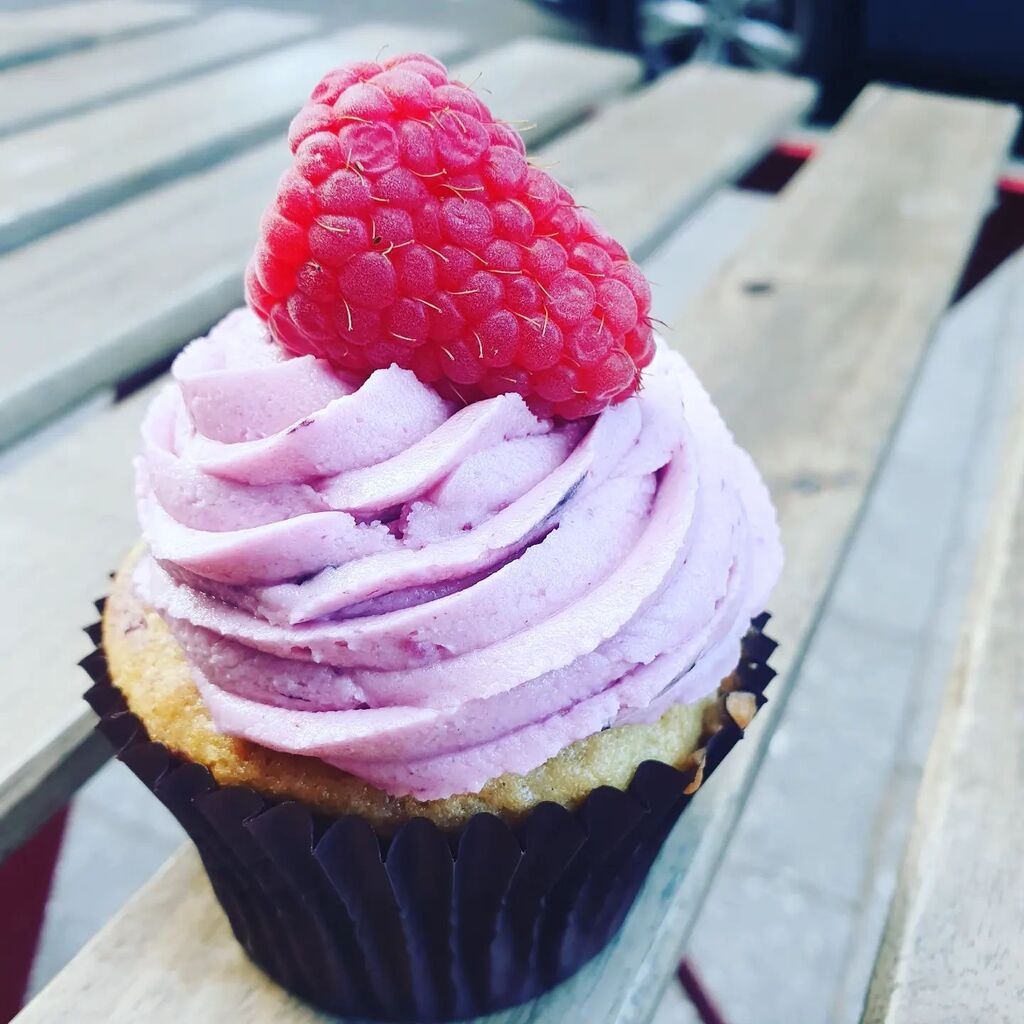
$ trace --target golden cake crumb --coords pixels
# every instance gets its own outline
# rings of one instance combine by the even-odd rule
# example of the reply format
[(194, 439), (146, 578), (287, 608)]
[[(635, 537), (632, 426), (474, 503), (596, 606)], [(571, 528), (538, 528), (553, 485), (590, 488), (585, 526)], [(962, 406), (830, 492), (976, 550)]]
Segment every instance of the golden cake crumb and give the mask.
[(457, 829), (477, 812), (489, 811), (512, 823), (542, 801), (552, 801), (572, 809), (601, 784), (625, 790), (642, 761), (657, 760), (682, 768), (696, 766), (692, 755), (702, 746), (721, 704), (716, 693), (694, 704), (672, 706), (655, 724), (614, 727), (575, 742), (526, 775), (505, 774), (488, 782), (480, 792), (427, 801), (391, 795), (315, 758), (280, 752), (218, 733), (193, 681), (183, 651), (158, 614), (142, 604), (131, 584), (131, 571), (139, 554), (134, 551), (119, 570), (103, 615), (103, 643), (113, 683), (123, 693), (131, 711), (143, 722), (151, 738), (181, 757), (207, 767), (220, 785), (246, 785), (271, 798), (298, 800), (327, 815), (359, 814), (380, 830), (388, 833), (412, 817), (426, 817), (443, 829)]

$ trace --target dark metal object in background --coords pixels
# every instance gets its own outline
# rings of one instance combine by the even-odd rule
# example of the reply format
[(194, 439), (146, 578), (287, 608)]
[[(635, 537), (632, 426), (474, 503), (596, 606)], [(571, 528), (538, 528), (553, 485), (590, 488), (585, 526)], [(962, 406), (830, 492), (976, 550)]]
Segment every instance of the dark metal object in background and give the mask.
[(988, 95), (1017, 102), (1024, 100), (1024, 4), (1011, 0), (534, 0), (538, 5), (584, 25), (599, 42), (645, 54), (652, 75), (690, 58), (807, 75), (821, 83), (820, 115), (830, 120), (839, 114), (867, 80), (884, 79), (939, 90)]
[(822, 83), (823, 109), (838, 105), (830, 99), (838, 90), (850, 66), (851, 43), (855, 38), (856, 3), (849, 0), (535, 0), (539, 5), (587, 27), (597, 42), (643, 54), (652, 75), (691, 59), (769, 70), (809, 75)]
[(644, 0), (637, 6), (645, 45), (654, 48), (670, 47), (688, 52), (692, 58), (717, 63), (735, 64), (768, 70), (785, 71), (796, 67), (802, 58), (814, 15), (814, 0), (679, 0)]

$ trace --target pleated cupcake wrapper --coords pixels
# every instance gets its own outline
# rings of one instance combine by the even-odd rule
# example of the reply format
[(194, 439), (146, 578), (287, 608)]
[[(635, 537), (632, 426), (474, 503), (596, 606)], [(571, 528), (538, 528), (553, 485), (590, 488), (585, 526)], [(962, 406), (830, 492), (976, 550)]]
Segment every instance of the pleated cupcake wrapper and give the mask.
[[(697, 767), (682, 771), (654, 760), (642, 763), (626, 793), (608, 786), (595, 789), (574, 812), (553, 803), (541, 803), (515, 827), (488, 813), (478, 813), (456, 833), (445, 833), (425, 818), (413, 818), (388, 837), (357, 816), (329, 817), (299, 802), (267, 799), (250, 788), (218, 785), (208, 771), (153, 742), (110, 679), (97, 625), (87, 630), (97, 648), (81, 663), (95, 683), (86, 695), (116, 753), (174, 814), (194, 843), (235, 935), (254, 962), (285, 988), (330, 1014), (396, 1021), (445, 1021), (482, 1015), (534, 998), (573, 974), (604, 947), (620, 927), (668, 833), (688, 803)], [(762, 614), (745, 637), (737, 689), (754, 693), (759, 707), (774, 671), (766, 663), (776, 644), (762, 632), (769, 615)], [(726, 714), (722, 725), (706, 742), (705, 779), (743, 734)]]

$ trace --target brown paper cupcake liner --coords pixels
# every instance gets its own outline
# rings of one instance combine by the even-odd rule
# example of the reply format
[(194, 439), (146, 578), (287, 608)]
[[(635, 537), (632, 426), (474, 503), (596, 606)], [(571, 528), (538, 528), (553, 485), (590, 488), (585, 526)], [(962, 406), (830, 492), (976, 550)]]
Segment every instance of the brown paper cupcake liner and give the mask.
[[(743, 734), (721, 698), (719, 716), (709, 716), (705, 747), (683, 771), (653, 760), (640, 765), (627, 791), (599, 786), (573, 812), (555, 803), (541, 803), (514, 827), (492, 814), (478, 813), (458, 832), (446, 833), (424, 818), (413, 818), (387, 837), (356, 816), (327, 817), (298, 802), (269, 799), (246, 787), (218, 785), (206, 768), (186, 760), (152, 740), (111, 681), (97, 625), (86, 630), (98, 647), (81, 663), (95, 683), (85, 696), (118, 755), (173, 813), (194, 842), (234, 934), (253, 961), (283, 987), (330, 1014), (394, 1021), (448, 1021), (483, 1015), (529, 1000), (571, 976), (606, 945), (621, 925), (667, 835), (697, 789)], [(729, 702), (742, 724), (765, 701), (763, 690), (775, 673), (766, 662), (777, 644), (763, 633), (767, 612), (753, 621), (734, 680), (743, 700)]]

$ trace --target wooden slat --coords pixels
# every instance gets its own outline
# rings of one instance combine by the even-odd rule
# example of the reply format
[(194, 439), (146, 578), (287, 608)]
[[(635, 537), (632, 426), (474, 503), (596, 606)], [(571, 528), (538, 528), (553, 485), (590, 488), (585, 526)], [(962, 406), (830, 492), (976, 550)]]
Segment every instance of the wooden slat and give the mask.
[(314, 23), (311, 19), (241, 6), (221, 11), (202, 21), (69, 54), (47, 62), (27, 65), (4, 72), (0, 89), (0, 132), (5, 133), (78, 114), (91, 107), (185, 75), (204, 71), (239, 58), (294, 41), (312, 33)]
[(193, 16), (195, 4), (149, 0), (86, 0), (82, 2), (0, 13), (0, 67), (37, 59), (93, 42), (127, 33), (185, 20)]
[[(432, 52), (453, 50), (451, 32), (369, 25), (298, 45), (132, 99), (0, 141), (0, 253), (133, 194), (281, 130), (300, 105), (323, 69), (377, 52), (382, 42), (394, 51), (404, 50), (412, 32), (424, 38), (420, 45)], [(493, 65), (479, 64), (479, 69), (495, 78), (494, 95), (505, 95), (509, 111), (557, 108), (558, 116), (537, 122), (547, 134), (579, 117), (604, 97), (637, 81), (641, 70), (636, 58), (544, 40), (514, 42), (508, 58)], [(512, 96), (504, 88), (513, 81), (517, 86)]]
[[(718, 183), (738, 176), (813, 103), (816, 91), (810, 82), (781, 75), (749, 72), (711, 65), (693, 64), (662, 78), (648, 89), (607, 108), (585, 126), (545, 148), (539, 160), (557, 165), (553, 173), (563, 178), (580, 203), (599, 213), (602, 224), (628, 247), (635, 259), (647, 256), (681, 218), (695, 208)], [(646, 203), (637, 203), (634, 194), (619, 187), (624, 176), (647, 195)]]
[(96, 40), (186, 19), (194, 15), (196, 8), (194, 3), (175, 0), (80, 0), (72, 3), (40, 4), (17, 11), (0, 13), (0, 32), (6, 33), (28, 28), (51, 28), (58, 25), (62, 31), (78, 33)]
[[(497, 52), (502, 59), (495, 60), (493, 51), (466, 60), (458, 69), (457, 77), (473, 85), (496, 117), (524, 125), (524, 138), (532, 149), (592, 111), (603, 102), (639, 82), (643, 68), (636, 58), (625, 54), (541, 38), (525, 38), (512, 42)], [(526, 123), (535, 126), (525, 131)]]
[[(1024, 382), (1018, 384), (1018, 404), (998, 473), (1000, 483), (987, 520), (986, 532), (955, 664), (948, 680), (942, 711), (918, 798), (917, 817), (895, 895), (865, 1011), (864, 1024), (940, 1024), (951, 1021), (1018, 1021), (1024, 1001), (1024, 960), (1021, 956), (1021, 932), (1024, 909), (1024, 820), (1018, 811), (1024, 778), (1024, 639), (1020, 624), (1024, 613)], [(1024, 333), (1024, 301), (1019, 301), (1016, 321), (1001, 325)], [(1024, 273), (1020, 275), (1019, 296), (1024, 295)]]
[(293, 46), (74, 117), (0, 140), (0, 253), (95, 211), (280, 132), (304, 100), (324, 69), (377, 52), (385, 44), (401, 52), (415, 39), (430, 48), (452, 51), (453, 33), (445, 30), (373, 24), (356, 27)]
[[(0, 258), (0, 304), (7, 312), (9, 344), (0, 348), (0, 446), (62, 411), (100, 385), (118, 380), (193, 336), (241, 299), (241, 272), (254, 244), (258, 220), (287, 161), (287, 148), (279, 138), (234, 159), (126, 203)], [(402, 49), (430, 49), (444, 57), (460, 51), (466, 42), (454, 33), (378, 25), (357, 28), (333, 52), (340, 61), (374, 53), (389, 40)], [(29, 351), (38, 343), (50, 354), (44, 363), (35, 359)], [(196, 224), (203, 225), (203, 244), (196, 245)], [(327, 65), (308, 69), (312, 79)]]
[[(773, 662), (780, 671), (765, 711), (680, 822), (652, 872), (647, 891), (612, 947), (563, 993), (591, 1019), (626, 1024), (648, 1019), (681, 951), (792, 686), (804, 651), (928, 339), (951, 294), (979, 222), (993, 200), (993, 186), (1020, 114), (1008, 106), (869, 86), (814, 160), (799, 173), (741, 254), (674, 323), (670, 338), (686, 353), (735, 433), (766, 475), (776, 503), (786, 551), (784, 575), (772, 598), (772, 631), (783, 643)], [(618, 992), (613, 978), (629, 980)]]
[[(231, 162), (110, 211), (0, 259), (0, 304), (7, 312), (7, 344), (0, 346), (0, 444), (28, 431), (73, 405), (97, 386), (114, 381), (170, 351), (242, 298), (240, 271), (253, 248), (259, 217), (286, 162), (287, 150), (277, 142)], [(202, 224), (201, 245), (196, 230)]]
[[(116, 380), (128, 359), (141, 366), (202, 330), (241, 299), (241, 271), (253, 244), (258, 218), (287, 155), (277, 143), (165, 191), (157, 204), (151, 196), (72, 228), (0, 261), (0, 303), (7, 317), (33, 332), (0, 355), (3, 372), (35, 374), (28, 391), (0, 408), (0, 429), (16, 430), (37, 415), (40, 401), (52, 409), (81, 393), (84, 372)], [(0, 479), (0, 498), (13, 513), (0, 521), (0, 543), (9, 554), (6, 572), (48, 599), (33, 604), (4, 600), (0, 624), (0, 643), (21, 651), (5, 678), (41, 678), (31, 702), (18, 702), (0, 718), (0, 857), (43, 820), (61, 796), (66, 799), (94, 766), (90, 715), (80, 700), (81, 676), (72, 666), (85, 649), (72, 628), (63, 636), (60, 672), (45, 671), (53, 662), (53, 643), (26, 644), (27, 636), (47, 636), (51, 622), (88, 622), (89, 600), (104, 589), (107, 574), (136, 528), (129, 495), (130, 464), (143, 397), (137, 396), (107, 417), (88, 416), (69, 438), (51, 447), (44, 438), (6, 453), (11, 467)], [(535, 59), (527, 62), (520, 43), (496, 49), (483, 63), (494, 72), (496, 105), (514, 103), (531, 120), (558, 125), (576, 118), (587, 102), (582, 89), (544, 90), (530, 86), (535, 77), (552, 78)], [(77, 529), (69, 536), (57, 520), (47, 481), (54, 480), (76, 495)], [(549, 44), (531, 51), (554, 64), (580, 56), (578, 48)], [(616, 56), (606, 67), (617, 83), (628, 84), (638, 67)], [(589, 87), (600, 94), (608, 90), (608, 77), (592, 76)], [(154, 254), (154, 262), (139, 259), (140, 237)], [(52, 373), (59, 353), (67, 359), (60, 373)], [(202, 245), (197, 247), (196, 224), (203, 225)], [(46, 361), (31, 358), (44, 345)], [(476, 73), (470, 65), (456, 73)]]
[(88, 37), (73, 33), (63, 33), (42, 27), (29, 25), (0, 35), (0, 70), (48, 57), (88, 45)]
[[(105, 928), (58, 977), (59, 984), (50, 986), (15, 1018), (17, 1024), (50, 1024), (66, 1020), (81, 1024), (103, 1024), (143, 1020), (151, 1024), (224, 1021), (272, 1021), (276, 1024), (310, 1024), (327, 1020), (265, 980), (246, 959), (219, 910), (211, 913), (208, 884), (196, 857), (189, 848), (171, 860), (131, 903), (138, 912), (119, 920), (118, 928)], [(96, 983), (109, 980), (104, 972), (89, 974), (99, 960), (130, 966), (99, 994)], [(155, 981), (162, 976), (182, 970), (169, 1002), (167, 992)], [(561, 1024), (584, 1020), (568, 1016)], [(80, 995), (95, 991), (96, 999)]]
[[(823, 1021), (852, 1024), (860, 1019), (914, 809), (916, 793), (957, 639), (1014, 398), (1012, 385), (1024, 370), (1024, 253), (1023, 249), (951, 307), (934, 333), (911, 395), (818, 625), (787, 709), (690, 938), (687, 954), (698, 964), (727, 1021), (758, 1020), (757, 1007), (772, 1021)], [(736, 973), (730, 964), (749, 961), (752, 953), (759, 970)], [(785, 980), (767, 988), (764, 979), (778, 974)], [(995, 221), (1014, 208), (1012, 197)], [(763, 941), (769, 921), (772, 941)]]
[[(773, 486), (788, 547), (788, 568), (774, 600), (776, 633), (785, 641), (779, 662), (791, 679), (928, 335), (942, 311), (991, 192), (1001, 157), (1017, 124), (1016, 113), (1005, 107), (873, 88), (863, 96), (823, 153), (788, 189), (741, 256), (713, 280), (678, 323), (674, 336), (697, 365), (736, 432), (766, 471)], [(198, 1019), (244, 1002), (247, 1021), (312, 1021), (309, 1011), (281, 995), (235, 949), (191, 853), (182, 853), (168, 874), (149, 886), (22, 1015), (21, 1022), (50, 1020), (72, 1005), (81, 1020), (129, 1021), (143, 1011), (155, 1024), (187, 1017)], [(570, 1020), (623, 1024), (648, 1020), (682, 945), (785, 700), (785, 676), (758, 722), (683, 816), (626, 924), (610, 948), (574, 978), (537, 1003), (489, 1018), (491, 1024), (534, 1024)], [(189, 936), (203, 935), (218, 957), (217, 970), (205, 985), (195, 985)]]
[[(98, 386), (115, 381), (179, 346), (240, 300), (242, 271), (254, 244), (258, 219), (286, 162), (286, 149), (276, 140), (234, 160), (113, 209), (0, 258), (0, 303), (9, 324), (17, 325), (17, 344), (0, 347), (0, 445), (34, 428)], [(625, 88), (640, 75), (635, 59), (553, 42), (517, 41), (454, 70), (468, 80), (485, 67), (497, 109), (514, 109), (551, 133), (577, 120), (584, 111), (614, 90)], [(443, 54), (462, 47), (456, 36), (395, 28), (359, 29), (341, 53), (349, 57), (376, 52), (381, 38)], [(47, 351), (47, 360), (36, 359), (37, 344)], [(197, 245), (196, 225), (202, 223), (203, 245)], [(538, 88), (537, 81), (555, 82), (556, 87)]]
[(12, 503), (0, 520), (5, 580), (21, 582), (34, 597), (14, 599), (10, 589), (0, 600), (0, 613), (9, 620), (0, 629), (0, 647), (13, 661), (0, 683), (0, 861), (48, 819), (111, 753), (92, 731), (89, 716), (82, 709), (82, 672), (70, 668), (91, 649), (87, 637), (71, 624), (85, 626), (97, 618), (92, 602), (109, 587), (109, 574), (136, 528), (132, 508), (131, 460), (138, 449), (138, 430), (146, 392), (102, 415), (90, 410), (83, 424), (63, 424), (66, 434), (57, 444), (43, 435), (0, 457), (0, 492)]

